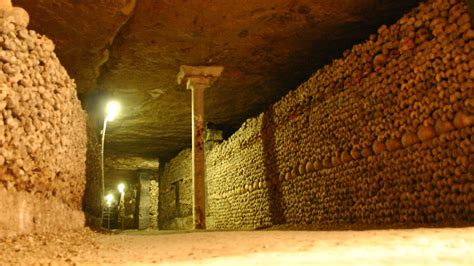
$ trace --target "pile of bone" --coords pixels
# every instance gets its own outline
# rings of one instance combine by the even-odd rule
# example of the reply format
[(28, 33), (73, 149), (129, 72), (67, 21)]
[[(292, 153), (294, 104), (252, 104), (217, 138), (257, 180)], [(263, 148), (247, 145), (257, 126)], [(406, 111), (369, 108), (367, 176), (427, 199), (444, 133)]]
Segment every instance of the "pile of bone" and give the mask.
[(383, 26), (365, 42), (345, 52), (343, 57), (319, 70), (296, 90), (289, 93), (257, 119), (248, 120), (235, 135), (215, 148), (208, 157), (208, 170), (210, 199), (210, 209), (219, 214), (215, 219), (238, 225), (248, 223), (247, 214), (256, 212), (245, 206), (259, 206), (259, 202), (253, 203), (252, 192), (262, 190), (266, 197), (282, 208), (282, 219), (294, 224), (311, 223), (331, 225), (410, 223), (433, 223), (455, 221), (472, 221), (474, 188), (472, 130), (474, 123), (474, 33), (465, 0), (432, 0), (422, 3), (390, 27)]
[[(278, 170), (274, 174), (282, 184), (281, 190), (286, 206), (286, 220), (295, 223), (326, 223), (333, 224), (407, 222), (408, 217), (414, 222), (466, 221), (474, 207), (468, 203), (473, 194), (473, 169), (468, 165), (473, 159), (472, 140), (472, 127), (474, 123), (474, 34), (465, 1), (449, 0), (434, 0), (423, 3), (390, 27), (383, 26), (365, 42), (344, 53), (344, 57), (321, 69), (310, 79), (273, 106), (272, 110), (275, 114), (275, 144), (277, 151)], [(263, 127), (273, 127), (270, 123)], [(409, 199), (413, 204), (405, 203)]]
[(263, 144), (261, 136), (259, 132), (262, 124), (262, 116), (247, 120), (239, 130), (228, 140), (218, 145), (211, 151), (207, 157), (207, 172), (209, 200), (210, 218), (214, 227), (220, 229), (233, 229), (231, 228), (252, 229), (269, 225), (270, 221), (269, 202), (269, 184), (266, 177), (263, 156)]
[(54, 52), (54, 45), (51, 40), (26, 28), (30, 18), (23, 9), (15, 7), (8, 10), (0, 10), (0, 182), (8, 189), (15, 189), (19, 191), (30, 191), (45, 197), (55, 196), (74, 207), (80, 207), (85, 183), (85, 162), (86, 142), (84, 113), (76, 94), (75, 84), (61, 65)]

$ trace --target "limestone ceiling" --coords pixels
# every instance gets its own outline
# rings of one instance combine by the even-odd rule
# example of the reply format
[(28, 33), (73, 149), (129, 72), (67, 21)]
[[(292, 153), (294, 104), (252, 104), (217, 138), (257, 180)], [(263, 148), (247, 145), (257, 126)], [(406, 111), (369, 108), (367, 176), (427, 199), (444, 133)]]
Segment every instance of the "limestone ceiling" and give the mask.
[(169, 157), (191, 143), (191, 113), (190, 92), (176, 84), (176, 75), (181, 64), (200, 65), (225, 65), (224, 74), (213, 87), (206, 91), (206, 120), (220, 128), (235, 129), (247, 118), (258, 113), (309, 77), (316, 69), (342, 54), (343, 50), (364, 39), (381, 25), (391, 23), (416, 4), (417, 0), (186, 0), (13, 0), (14, 5), (22, 6), (29, 12), (31, 19), (31, 28), (50, 37), (56, 44), (56, 52), (72, 77), (76, 79), (79, 93), (83, 99), (98, 92), (103, 92), (120, 100), (124, 106), (120, 117), (110, 125), (107, 135), (107, 152), (122, 156)]

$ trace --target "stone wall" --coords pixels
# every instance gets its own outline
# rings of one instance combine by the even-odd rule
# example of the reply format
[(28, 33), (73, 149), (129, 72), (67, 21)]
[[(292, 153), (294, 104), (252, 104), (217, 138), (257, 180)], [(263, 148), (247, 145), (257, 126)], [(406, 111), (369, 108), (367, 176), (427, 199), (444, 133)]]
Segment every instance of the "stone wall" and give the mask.
[(54, 53), (54, 44), (48, 38), (26, 28), (29, 20), (27, 13), (21, 7), (8, 10), (0, 10), (0, 209), (3, 210), (0, 219), (0, 236), (34, 232), (55, 231), (83, 226), (84, 218), (81, 211), (83, 194), (85, 185), (85, 160), (86, 150), (85, 117), (76, 93), (74, 81), (70, 78)]
[(107, 154), (106, 158), (104, 163), (106, 168), (119, 169), (150, 169), (157, 170), (159, 167), (159, 159), (154, 159), (138, 157), (120, 157), (112, 155)]
[[(192, 204), (193, 200), (192, 189), (191, 164), (191, 152), (190, 148), (182, 151), (165, 165), (163, 173), (160, 177), (159, 182), (160, 190), (159, 194), (160, 208), (158, 212), (159, 218), (158, 217), (160, 229), (192, 229)], [(176, 189), (179, 189), (179, 204), (176, 203)]]
[(125, 190), (124, 201), (124, 215), (125, 215), (123, 227), (125, 229), (137, 229), (138, 227), (137, 221), (138, 211), (138, 202), (137, 204), (139, 186), (137, 180), (136, 182), (127, 184), (127, 186)]
[(138, 215), (136, 216), (137, 220), (138, 229), (146, 229), (150, 227), (150, 192), (149, 187), (150, 189), (150, 184), (151, 170), (140, 170), (138, 178), (138, 188), (137, 205)]
[(93, 228), (99, 228), (101, 225), (101, 204), (102, 200), (101, 198), (102, 194), (101, 187), (102, 187), (101, 180), (101, 164), (100, 166), (101, 158), (100, 159), (101, 153), (100, 141), (98, 135), (98, 130), (96, 124), (96, 120), (90, 116), (87, 119), (87, 141), (86, 172), (87, 182), (84, 196), (83, 209), (86, 215), (86, 224)]
[[(256, 118), (249, 119), (235, 135), (212, 150), (207, 157), (208, 203), (208, 228), (255, 228), (278, 224), (296, 225), (309, 224), (322, 228), (351, 228), (406, 227), (420, 225), (440, 226), (445, 225), (472, 224), (474, 220), (474, 170), (473, 166), (474, 114), (474, 36), (465, 1), (432, 0), (421, 4), (390, 27), (383, 26), (364, 43), (356, 45), (339, 59), (319, 70), (308, 80)], [(172, 160), (174, 165), (180, 165), (179, 157)], [(171, 198), (163, 198), (167, 205)]]
[(153, 178), (150, 182), (150, 188), (149, 186), (150, 194), (150, 228), (154, 229), (158, 229), (158, 207), (159, 189), (158, 182), (154, 179)]

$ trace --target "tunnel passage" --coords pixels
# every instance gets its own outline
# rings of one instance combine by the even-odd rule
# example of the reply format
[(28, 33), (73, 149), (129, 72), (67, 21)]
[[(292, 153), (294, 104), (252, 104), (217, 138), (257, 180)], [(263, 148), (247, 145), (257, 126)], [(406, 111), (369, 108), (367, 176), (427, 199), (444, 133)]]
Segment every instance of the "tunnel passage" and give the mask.
[[(207, 229), (216, 230), (267, 229), (313, 229), (324, 230), (429, 227), (457, 227), (472, 226), (474, 221), (473, 133), (474, 127), (473, 43), (474, 36), (467, 4), (460, 0), (431, 0), (422, 3), (390, 26), (383, 25), (365, 41), (344, 52), (342, 56), (316, 71), (311, 77), (256, 116), (249, 118), (226, 140), (222, 140), (222, 132), (214, 131), (206, 141), (206, 189)], [(217, 255), (228, 254), (223, 247), (232, 246), (241, 235), (243, 243), (255, 236), (258, 252), (270, 248), (275, 252), (294, 235), (266, 232), (202, 232), (198, 234), (177, 234), (168, 237), (155, 230), (126, 230), (131, 229), (168, 229), (179, 230), (192, 228), (192, 199), (191, 150), (185, 149), (158, 166), (158, 153), (146, 158), (124, 155), (123, 149), (130, 149), (137, 142), (126, 142), (130, 132), (120, 133), (120, 129), (131, 127), (126, 120), (142, 115), (152, 115), (137, 108), (125, 114), (113, 128), (112, 136), (118, 136), (127, 148), (110, 150), (106, 162), (106, 189), (113, 197), (104, 221), (102, 215), (104, 204), (100, 189), (100, 128), (95, 126), (96, 113), (85, 116), (78, 99), (75, 85), (54, 53), (54, 44), (47, 38), (27, 29), (29, 15), (20, 8), (0, 11), (0, 122), (0, 209), (5, 210), (0, 217), (0, 250), (12, 256), (0, 256), (0, 260), (20, 261), (21, 257), (38, 255), (23, 247), (35, 247), (34, 251), (46, 249), (58, 259), (56, 248), (72, 257), (80, 255), (88, 263), (99, 257), (106, 262), (125, 262), (131, 258), (119, 253), (129, 248), (120, 245), (130, 240), (130, 249), (139, 253), (147, 243), (143, 235), (150, 236), (162, 250), (184, 246), (194, 252), (201, 241), (219, 235), (226, 239), (218, 249)], [(466, 263), (472, 250), (471, 227), (446, 230), (394, 230), (384, 254), (392, 260), (400, 243), (409, 238), (409, 247), (439, 248), (444, 257), (452, 247), (464, 258), (456, 258)], [(370, 248), (363, 238), (379, 241), (376, 236), (388, 234), (384, 230), (359, 232), (312, 232), (308, 235), (328, 242), (299, 242), (314, 246), (331, 242), (331, 249), (353, 254), (359, 245)], [(123, 234), (116, 237), (95, 234), (84, 229), (84, 212), (91, 227)], [(145, 127), (132, 130), (146, 139), (155, 132)], [(143, 261), (153, 262), (155, 248), (142, 253), (151, 256)], [(197, 249), (199, 258), (210, 256), (207, 249)], [(444, 238), (444, 244), (430, 246), (428, 242)], [(151, 102), (162, 96), (159, 88), (151, 97)], [(169, 131), (180, 136), (185, 131), (177, 127)], [(106, 252), (90, 252), (90, 248), (99, 249), (102, 244)], [(186, 260), (195, 259), (193, 252), (186, 252)], [(279, 243), (266, 244), (268, 235)], [(125, 182), (125, 193), (116, 189)], [(231, 72), (230, 77), (239, 79), (239, 73)], [(54, 244), (48, 243), (48, 239), (60, 239)], [(249, 250), (235, 248), (239, 254)], [(300, 14), (306, 14), (309, 10), (302, 8)], [(141, 164), (149, 159), (153, 165)], [(250, 33), (242, 31), (241, 39)], [(354, 235), (357, 241), (346, 241)], [(339, 246), (340, 238), (346, 247)], [(259, 238), (251, 233), (262, 233)], [(334, 256), (331, 261), (342, 261)], [(344, 262), (355, 258), (344, 257)]]
[(109, 226), (109, 216), (103, 217), (102, 223), (100, 223), (100, 211), (98, 216), (94, 216), (90, 213), (88, 213), (90, 220), (99, 220), (94, 224), (90, 224), (91, 227), (96, 228), (119, 229), (123, 230), (130, 229), (145, 229), (158, 227), (158, 192), (159, 188), (158, 183), (158, 176), (159, 164), (158, 160), (136, 157), (125, 157), (110, 156), (105, 161), (105, 191), (103, 195), (111, 197), (110, 204), (106, 204), (106, 211), (110, 216), (112, 221)]

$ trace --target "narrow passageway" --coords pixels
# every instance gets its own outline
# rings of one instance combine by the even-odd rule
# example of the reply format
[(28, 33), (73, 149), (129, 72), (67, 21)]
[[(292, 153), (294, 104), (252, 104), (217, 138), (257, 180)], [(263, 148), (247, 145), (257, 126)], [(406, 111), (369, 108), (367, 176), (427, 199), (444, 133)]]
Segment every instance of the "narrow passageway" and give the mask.
[(143, 265), (474, 265), (474, 1), (470, 0), (280, 0), (170, 1), (138, 0), (106, 1), (46, 0), (0, 0), (0, 265)]
[(184, 231), (126, 231), (120, 234), (100, 235), (87, 231), (58, 235), (54, 234), (38, 240), (36, 236), (24, 237), (14, 242), (1, 242), (0, 247), (5, 255), (0, 259), (0, 263), (14, 264), (21, 263), (31, 264), (55, 262), (59, 264), (65, 263), (90, 265), (91, 264), (123, 264), (132, 265), (156, 263), (163, 265), (371, 265), (462, 265), (471, 266), (474, 262), (474, 227), (454, 229), (417, 229), (395, 230), (351, 231), (251, 231), (218, 232), (208, 231), (204, 232)]

